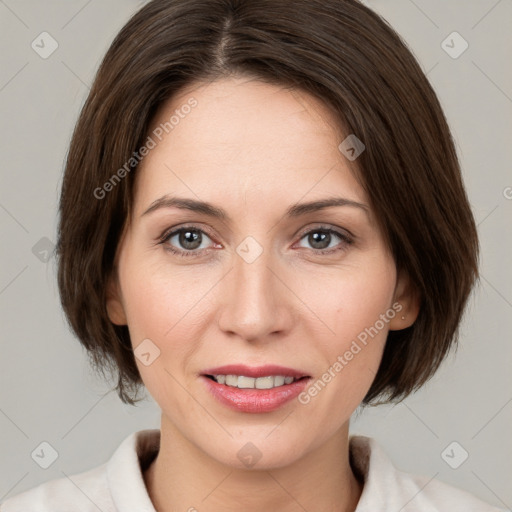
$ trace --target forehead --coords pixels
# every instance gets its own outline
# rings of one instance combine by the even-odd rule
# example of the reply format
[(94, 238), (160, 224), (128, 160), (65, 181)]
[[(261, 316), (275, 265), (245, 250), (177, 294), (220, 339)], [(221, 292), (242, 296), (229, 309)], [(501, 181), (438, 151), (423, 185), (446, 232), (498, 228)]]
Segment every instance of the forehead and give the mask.
[(248, 78), (229, 78), (207, 83), (196, 83), (184, 89), (161, 106), (148, 133), (157, 144), (144, 158), (137, 171), (136, 210), (139, 214), (151, 202), (165, 193), (179, 193), (205, 198), (212, 202), (224, 202), (229, 198), (242, 196), (255, 207), (270, 202), (281, 202), (287, 197), (286, 206), (306, 195), (309, 200), (339, 193), (354, 200), (365, 201), (365, 195), (347, 161), (337, 148), (344, 137), (336, 119), (326, 104), (305, 92)]

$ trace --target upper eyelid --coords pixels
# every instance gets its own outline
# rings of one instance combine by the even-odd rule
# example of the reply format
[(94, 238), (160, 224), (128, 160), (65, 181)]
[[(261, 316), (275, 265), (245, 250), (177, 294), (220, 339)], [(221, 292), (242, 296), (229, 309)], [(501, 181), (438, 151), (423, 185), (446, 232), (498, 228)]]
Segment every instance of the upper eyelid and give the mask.
[(212, 239), (212, 235), (208, 230), (203, 227), (199, 227), (191, 224), (186, 224), (184, 225), (170, 228), (164, 231), (161, 237), (162, 239), (166, 239), (182, 231), (187, 229), (196, 230), (204, 233)]
[(301, 238), (305, 235), (315, 230), (322, 231), (322, 230), (332, 232), (346, 238), (354, 239), (355, 237), (351, 232), (344, 228), (329, 225), (325, 223), (320, 225), (306, 228), (300, 231), (296, 236), (300, 236)]

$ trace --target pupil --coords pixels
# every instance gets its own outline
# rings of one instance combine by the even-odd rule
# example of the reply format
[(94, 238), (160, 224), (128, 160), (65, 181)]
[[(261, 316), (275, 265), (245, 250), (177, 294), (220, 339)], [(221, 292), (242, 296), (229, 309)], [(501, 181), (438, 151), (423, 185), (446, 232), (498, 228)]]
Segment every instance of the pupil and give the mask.
[[(328, 247), (330, 242), (330, 233), (322, 232), (316, 232), (310, 235), (310, 242), (313, 247), (318, 249), (322, 249)], [(321, 246), (316, 246), (315, 244), (319, 244)]]
[[(182, 231), (180, 235), (180, 243), (184, 248), (189, 249), (194, 249), (200, 246), (201, 238), (200, 234), (196, 231)], [(195, 243), (199, 240), (199, 244)]]

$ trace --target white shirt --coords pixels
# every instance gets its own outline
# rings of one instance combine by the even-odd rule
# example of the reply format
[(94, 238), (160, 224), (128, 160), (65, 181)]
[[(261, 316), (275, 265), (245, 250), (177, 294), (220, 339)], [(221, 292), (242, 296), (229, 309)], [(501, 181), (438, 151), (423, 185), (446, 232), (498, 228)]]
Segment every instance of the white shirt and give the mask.
[[(159, 449), (160, 432), (157, 428), (132, 433), (119, 446), (109, 461), (95, 468), (78, 474), (49, 481), (4, 501), (0, 506), (0, 512), (99, 512), (156, 512), (148, 494), (143, 478), (143, 471), (152, 461)], [(436, 480), (415, 476), (398, 471), (373, 439), (362, 436), (351, 436), (350, 441), (350, 459), (353, 470), (364, 479), (363, 491), (355, 512), (505, 512), (481, 501), (470, 494)], [(197, 510), (201, 509), (198, 496)]]

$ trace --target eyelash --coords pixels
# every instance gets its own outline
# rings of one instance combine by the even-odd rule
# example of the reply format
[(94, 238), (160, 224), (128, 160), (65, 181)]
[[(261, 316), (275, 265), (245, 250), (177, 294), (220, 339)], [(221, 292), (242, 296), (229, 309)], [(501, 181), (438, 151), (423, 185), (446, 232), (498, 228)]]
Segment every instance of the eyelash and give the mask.
[[(188, 230), (198, 232), (211, 238), (207, 232), (194, 226), (184, 226), (172, 231), (166, 231), (160, 238), (158, 243), (164, 245), (164, 249), (181, 257), (200, 257), (205, 249), (200, 251), (194, 250), (184, 251), (186, 250), (179, 250), (166, 243), (175, 235)], [(301, 233), (299, 241), (309, 234), (317, 232), (321, 232), (335, 235), (341, 239), (340, 247), (332, 248), (328, 250), (324, 249), (311, 249), (315, 254), (328, 255), (341, 251), (346, 250), (346, 246), (353, 244), (353, 239), (346, 234), (329, 227), (324, 226), (320, 226)]]

